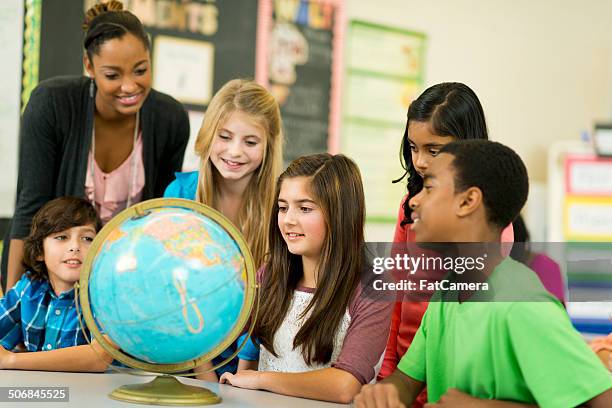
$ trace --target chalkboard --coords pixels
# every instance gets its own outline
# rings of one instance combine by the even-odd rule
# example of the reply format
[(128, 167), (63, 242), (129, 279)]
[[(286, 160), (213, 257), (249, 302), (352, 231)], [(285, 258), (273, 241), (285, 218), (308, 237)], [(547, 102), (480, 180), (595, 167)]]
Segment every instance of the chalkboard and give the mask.
[(285, 161), (289, 162), (299, 156), (328, 150), (332, 80), (332, 62), (334, 38), (335, 8), (331, 2), (278, 0), (273, 2), (273, 17), (272, 26), (267, 45), (269, 49), (268, 74), (270, 89), (280, 103), (285, 130), (286, 144), (284, 155)]
[(48, 0), (43, 0), (41, 7), (39, 73), (39, 81), (61, 75), (78, 75), (83, 73), (83, 55), (82, 51), (83, 31), (81, 27), (84, 17), (82, 1)]

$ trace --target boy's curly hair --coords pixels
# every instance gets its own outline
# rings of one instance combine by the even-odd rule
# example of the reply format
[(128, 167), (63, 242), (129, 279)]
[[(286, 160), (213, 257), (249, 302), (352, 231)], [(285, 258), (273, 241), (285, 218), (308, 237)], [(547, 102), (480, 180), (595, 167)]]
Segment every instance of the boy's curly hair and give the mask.
[(90, 224), (94, 225), (96, 232), (100, 230), (101, 226), (101, 222), (94, 208), (90, 202), (82, 198), (70, 197), (59, 197), (45, 204), (36, 214), (33, 218), (30, 234), (24, 241), (24, 256), (23, 263), (30, 275), (32, 279), (48, 280), (48, 272), (44, 260), (43, 242), (45, 238), (52, 234), (70, 229), (71, 228)]

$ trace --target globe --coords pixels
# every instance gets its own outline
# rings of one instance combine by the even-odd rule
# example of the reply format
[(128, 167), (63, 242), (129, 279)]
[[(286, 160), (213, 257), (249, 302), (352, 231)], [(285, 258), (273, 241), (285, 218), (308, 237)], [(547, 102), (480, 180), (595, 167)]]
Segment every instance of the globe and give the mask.
[[(209, 207), (189, 200), (175, 199), (155, 199), (140, 203), (123, 211), (109, 222), (97, 235), (84, 262), (79, 283), (80, 303), (86, 323), (92, 334), (114, 358), (133, 368), (159, 373), (172, 373), (185, 372), (217, 356), (237, 339), (250, 317), (255, 295), (254, 268), (252, 257), (244, 239), (236, 227), (220, 213)], [(110, 395), (124, 400), (125, 395)]]

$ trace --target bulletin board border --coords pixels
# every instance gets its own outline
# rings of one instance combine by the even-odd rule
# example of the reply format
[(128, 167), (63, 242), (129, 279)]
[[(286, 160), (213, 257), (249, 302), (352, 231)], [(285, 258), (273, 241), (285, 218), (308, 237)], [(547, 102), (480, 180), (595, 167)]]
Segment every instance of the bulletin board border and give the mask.
[(22, 87), (21, 102), (22, 110), (26, 106), (31, 93), (38, 83), (39, 77), (40, 49), (41, 18), (42, 8), (42, 0), (25, 0), (25, 13), (24, 22), (25, 26), (24, 33), (23, 56), (23, 62), (22, 66), (23, 70)]

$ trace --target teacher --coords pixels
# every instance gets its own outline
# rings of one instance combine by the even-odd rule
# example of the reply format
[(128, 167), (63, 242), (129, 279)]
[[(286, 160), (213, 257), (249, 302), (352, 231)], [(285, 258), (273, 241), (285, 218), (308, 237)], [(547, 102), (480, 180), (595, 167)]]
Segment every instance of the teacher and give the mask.
[(9, 289), (22, 276), (23, 239), (29, 232), (33, 215), (48, 201), (59, 196), (85, 197), (93, 203), (104, 223), (120, 211), (139, 201), (162, 196), (165, 188), (174, 178), (174, 172), (181, 170), (184, 153), (189, 137), (189, 123), (187, 114), (181, 104), (171, 97), (151, 88), (150, 42), (142, 24), (136, 16), (124, 10), (121, 2), (113, 0), (103, 4), (97, 4), (87, 11), (84, 26), (84, 62), (88, 77), (58, 77), (41, 82), (33, 92), (23, 114), (20, 133), (19, 171), (15, 211), (9, 232), (8, 267), (4, 269)]

